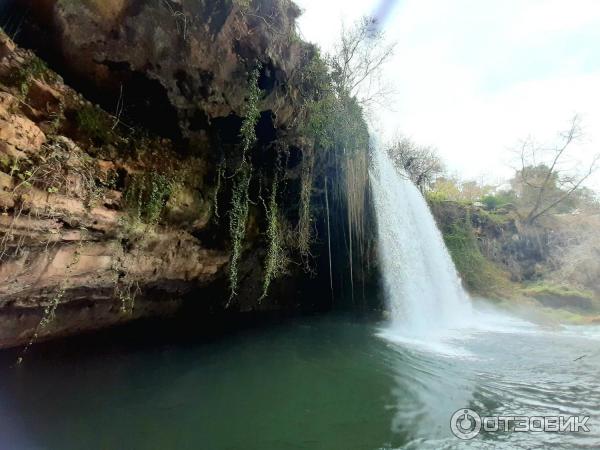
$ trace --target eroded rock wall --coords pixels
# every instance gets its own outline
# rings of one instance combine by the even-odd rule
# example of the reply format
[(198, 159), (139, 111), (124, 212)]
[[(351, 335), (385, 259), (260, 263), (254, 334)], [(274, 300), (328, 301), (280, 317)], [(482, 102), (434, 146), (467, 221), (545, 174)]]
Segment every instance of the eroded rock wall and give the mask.
[[(205, 228), (210, 217), (210, 203), (197, 194), (204, 184), (205, 167), (199, 162), (179, 155), (168, 140), (157, 138), (153, 140), (121, 136), (111, 130), (110, 119), (66, 85), (31, 52), (19, 49), (6, 35), (0, 35), (0, 347), (28, 343), (36, 329), (40, 338), (88, 330), (149, 315), (173, 313), (186, 294), (213, 281), (228, 262), (228, 252), (223, 249), (208, 248), (194, 235)], [(172, 165), (174, 173), (183, 173), (186, 178), (164, 206), (166, 219), (152, 227), (132, 220), (130, 208), (124, 198), (126, 177), (163, 172), (166, 164)], [(82, 123), (82, 111), (94, 111), (96, 121), (106, 121), (114, 155), (96, 148)], [(39, 323), (44, 317), (53, 319), (40, 329)], [(151, 155), (158, 146), (161, 155)]]
[[(320, 310), (330, 308), (334, 298), (311, 294), (321, 282), (328, 289), (328, 274), (314, 270), (316, 264), (329, 264), (323, 237), (325, 233), (324, 207), (311, 210), (310, 227), (315, 236), (309, 255), (297, 255), (297, 237), (302, 179), (306, 173), (307, 154), (322, 179), (308, 181), (313, 199), (323, 197), (323, 173), (335, 176), (339, 171), (327, 157), (320, 158), (300, 129), (306, 101), (315, 91), (304, 70), (317, 52), (314, 47), (299, 40), (294, 25), (300, 10), (289, 0), (219, 1), (191, 0), (9, 0), (11, 15), (18, 22), (17, 44), (3, 34), (0, 47), (0, 231), (2, 238), (0, 269), (0, 346), (19, 345), (30, 341), (76, 333), (146, 316), (171, 314), (183, 304), (206, 305), (206, 311)], [(245, 156), (252, 166), (248, 219), (239, 267), (237, 296), (231, 298), (228, 276), (231, 248), (229, 222), (235, 178), (242, 159), (241, 128), (248, 108), (251, 74), (257, 70), (259, 90), (255, 143)], [(282, 238), (289, 247), (284, 278), (273, 280), (265, 300), (265, 262), (269, 249), (267, 202), (277, 178), (277, 206)]]
[(81, 1), (45, 0), (43, 9), (38, 0), (19, 0), (14, 3), (19, 9), (30, 11), (25, 17), (19, 39), (35, 48), (44, 57), (61, 68), (68, 81), (108, 109), (115, 108), (121, 95), (128, 116), (139, 120), (151, 129), (173, 137), (182, 136), (207, 146), (214, 120), (241, 115), (246, 97), (248, 72), (260, 64), (259, 86), (266, 94), (262, 104), (263, 111), (270, 111), (275, 128), (288, 128), (297, 116), (299, 70), (314, 50), (296, 36), (295, 22), (300, 10), (289, 0), (228, 1), (182, 0), (89, 0)]

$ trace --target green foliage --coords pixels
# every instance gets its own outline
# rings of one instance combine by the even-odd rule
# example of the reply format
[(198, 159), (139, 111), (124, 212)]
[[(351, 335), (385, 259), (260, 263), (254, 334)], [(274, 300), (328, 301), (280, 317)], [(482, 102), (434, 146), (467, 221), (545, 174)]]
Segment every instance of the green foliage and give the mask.
[(298, 71), (295, 75), (297, 79), (297, 84), (305, 102), (314, 101), (325, 97), (327, 93), (333, 89), (328, 65), (317, 50), (313, 48), (313, 53), (308, 57), (310, 58), (306, 63), (299, 67)]
[(239, 263), (242, 255), (249, 209), (249, 188), (252, 175), (252, 167), (247, 154), (255, 144), (257, 139), (255, 129), (260, 116), (259, 104), (261, 95), (261, 91), (258, 86), (258, 80), (260, 73), (260, 65), (251, 72), (250, 77), (247, 101), (244, 107), (244, 118), (240, 131), (242, 142), (242, 160), (234, 176), (231, 204), (229, 215), (230, 223), (230, 235), (232, 246), (232, 253), (229, 270), (229, 277), (231, 292), (230, 300), (235, 296), (239, 281), (238, 277)]
[(213, 216), (215, 223), (219, 223), (218, 222), (220, 218), (218, 204), (218, 199), (221, 188), (222, 180), (225, 174), (225, 165), (223, 161), (217, 168), (217, 179), (216, 186), (213, 192)]
[(569, 318), (567, 313), (584, 314), (578, 319), (584, 319), (584, 316), (593, 316), (600, 312), (600, 298), (596, 297), (594, 292), (575, 286), (544, 281), (540, 281), (534, 284), (528, 284), (519, 292), (527, 298), (532, 298), (539, 302), (550, 310), (560, 311), (558, 314), (554, 313), (557, 319), (563, 322), (576, 318)]
[[(333, 188), (334, 214), (338, 215), (337, 220), (347, 222), (349, 231), (344, 238), (348, 240), (345, 246), (353, 295), (354, 291), (353, 258), (359, 255), (361, 267), (366, 258), (365, 217), (365, 207), (368, 188), (368, 167), (369, 133), (363, 109), (360, 102), (342, 80), (332, 77), (333, 70), (330, 57), (326, 63), (316, 54), (307, 66), (303, 79), (308, 87), (302, 88), (306, 99), (304, 120), (300, 130), (305, 136), (312, 138), (314, 151), (329, 153), (327, 159), (335, 167), (341, 169), (340, 175), (333, 178), (334, 184)], [(305, 238), (310, 236), (310, 229), (306, 227), (310, 222), (309, 209), (305, 206), (309, 200), (308, 182), (312, 183), (312, 174), (302, 181), (298, 229), (300, 233), (300, 252), (308, 253), (309, 244)]]
[(504, 286), (508, 284), (507, 278), (503, 272), (491, 262), (484, 257), (480, 250), (475, 236), (470, 223), (470, 217), (463, 220), (459, 220), (444, 228), (443, 233), (444, 240), (457, 269), (460, 274), (467, 288), (471, 291), (481, 294), (494, 293)]
[(13, 168), (13, 159), (9, 156), (5, 154), (0, 154), (0, 170), (6, 173), (10, 173), (12, 166)]
[(486, 209), (491, 211), (499, 209), (505, 207), (514, 203), (515, 199), (514, 195), (511, 192), (503, 191), (496, 194), (491, 194), (484, 196), (480, 201), (485, 205)]
[(176, 181), (174, 177), (163, 174), (146, 172), (141, 174), (136, 174), (131, 177), (125, 192), (124, 197), (125, 205), (135, 222), (156, 225), (160, 219), (169, 198), (173, 192), (176, 186)]
[(525, 287), (522, 291), (525, 295), (534, 297), (541, 296), (550, 296), (562, 298), (579, 298), (592, 300), (594, 298), (594, 294), (590, 291), (578, 289), (572, 286), (543, 283), (537, 283)]
[(432, 190), (430, 191), (426, 191), (425, 193), (425, 197), (428, 203), (439, 203), (450, 200), (446, 192), (442, 190)]
[(369, 141), (368, 127), (364, 118), (364, 111), (357, 99), (335, 84), (331, 75), (331, 69), (318, 53), (315, 53), (300, 74), (300, 88), (305, 101), (305, 119), (302, 125), (302, 133), (311, 137), (315, 140), (315, 147), (325, 150), (336, 150), (347, 154), (367, 149)]
[(343, 96), (337, 96), (330, 92), (325, 97), (309, 103), (307, 114), (308, 118), (305, 128), (306, 134), (314, 137), (316, 146), (326, 150), (336, 150), (343, 154), (348, 155), (368, 150), (369, 138), (368, 126), (364, 119), (363, 110), (356, 99)]
[(249, 189), (252, 173), (252, 166), (244, 159), (240, 168), (239, 167), (234, 180), (231, 203), (231, 208), (229, 213), (230, 223), (230, 235), (232, 246), (232, 253), (229, 270), (229, 277), (231, 293), (231, 298), (236, 295), (236, 290), (238, 286), (238, 279), (239, 263), (242, 254), (249, 209)]
[(244, 12), (249, 10), (251, 6), (251, 0), (232, 0), (232, 3), (236, 6), (241, 10), (244, 11)]
[(85, 227), (80, 227), (80, 238), (77, 244), (77, 247), (73, 254), (71, 261), (66, 265), (64, 275), (57, 289), (53, 294), (49, 301), (44, 307), (42, 318), (36, 327), (33, 334), (27, 344), (26, 344), (17, 360), (17, 364), (21, 364), (25, 355), (31, 346), (36, 342), (39, 337), (40, 333), (44, 331), (52, 322), (56, 316), (56, 311), (70, 284), (72, 275), (75, 268), (80, 263), (83, 246), (84, 238), (87, 231)]
[(438, 177), (429, 191), (428, 189), (425, 194), (426, 199), (430, 202), (439, 202), (451, 200), (455, 201), (459, 201), (461, 198), (460, 182), (456, 179), (444, 177)]
[(131, 280), (127, 280), (121, 284), (117, 281), (115, 285), (115, 297), (119, 299), (121, 303), (121, 312), (124, 314), (133, 314), (135, 306), (135, 301), (138, 295), (141, 294), (141, 290), (137, 281)]
[(105, 144), (111, 142), (113, 136), (112, 125), (111, 121), (107, 114), (98, 107), (89, 104), (82, 107), (76, 114), (76, 123), (81, 132), (98, 144)]
[(481, 200), (493, 192), (494, 186), (483, 184), (479, 182), (471, 180), (460, 180), (455, 177), (440, 176), (436, 178), (432, 184), (427, 196), (428, 199), (450, 200), (465, 205), (469, 205)]
[(23, 190), (35, 187), (50, 194), (72, 195), (84, 200), (86, 208), (93, 208), (104, 194), (107, 187), (98, 182), (98, 169), (95, 161), (88, 155), (81, 151), (72, 150), (61, 139), (49, 139), (42, 147), (40, 151), (21, 160), (14, 159), (10, 167), (9, 174), (19, 180), (13, 191), (13, 195), (19, 195)]
[(488, 195), (481, 199), (482, 202), (488, 210), (493, 210), (497, 209), (500, 205), (500, 201), (497, 196), (493, 195)]
[(259, 103), (262, 92), (258, 86), (258, 81), (260, 74), (260, 64), (251, 72), (250, 77), (248, 94), (243, 111), (244, 120), (243, 120), (240, 132), (242, 140), (242, 146), (243, 156), (245, 157), (247, 153), (256, 143), (256, 134), (255, 129), (260, 117)]
[(285, 238), (279, 211), (276, 199), (277, 195), (277, 186), (278, 180), (275, 176), (272, 187), (269, 203), (266, 207), (268, 247), (265, 265), (265, 274), (263, 284), (263, 291), (260, 301), (268, 296), (268, 290), (272, 281), (286, 272), (288, 261), (285, 249)]
[(297, 237), (297, 247), (304, 261), (306, 270), (308, 267), (308, 258), (310, 255), (310, 247), (312, 238), (311, 227), (312, 220), (311, 213), (311, 200), (314, 177), (314, 173), (313, 169), (314, 163), (314, 159), (313, 155), (307, 152), (303, 158), (299, 212), (298, 230)]
[(21, 94), (24, 98), (27, 96), (31, 82), (35, 79), (47, 82), (52, 82), (56, 81), (57, 77), (48, 67), (45, 62), (36, 56), (33, 56), (21, 65), (21, 66), (15, 73), (12, 82), (18, 86)]
[(486, 219), (496, 225), (500, 226), (505, 225), (515, 218), (514, 214), (504, 212), (500, 210), (501, 211), (486, 211), (481, 209), (476, 212), (482, 217)]

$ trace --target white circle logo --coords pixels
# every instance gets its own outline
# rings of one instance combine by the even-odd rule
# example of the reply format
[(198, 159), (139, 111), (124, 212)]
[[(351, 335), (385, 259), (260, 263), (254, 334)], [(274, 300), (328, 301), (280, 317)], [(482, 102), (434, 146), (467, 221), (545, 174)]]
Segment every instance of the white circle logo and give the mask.
[(470, 409), (460, 409), (454, 413), (451, 419), (450, 426), (452, 433), (458, 438), (462, 440), (470, 440), (476, 437), (481, 432), (482, 422), (480, 415), (476, 412)]

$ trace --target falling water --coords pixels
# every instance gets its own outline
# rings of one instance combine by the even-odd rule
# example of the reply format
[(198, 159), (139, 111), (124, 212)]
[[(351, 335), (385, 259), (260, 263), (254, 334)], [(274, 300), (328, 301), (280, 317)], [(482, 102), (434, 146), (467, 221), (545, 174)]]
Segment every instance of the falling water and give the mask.
[(392, 328), (409, 336), (424, 337), (438, 334), (446, 330), (460, 327), (470, 319), (471, 313), (470, 299), (462, 287), (457, 272), (426, 202), (421, 193), (407, 177), (397, 171), (384, 150), (376, 146), (371, 176), (378, 227), (379, 254), (385, 291), (392, 316)]

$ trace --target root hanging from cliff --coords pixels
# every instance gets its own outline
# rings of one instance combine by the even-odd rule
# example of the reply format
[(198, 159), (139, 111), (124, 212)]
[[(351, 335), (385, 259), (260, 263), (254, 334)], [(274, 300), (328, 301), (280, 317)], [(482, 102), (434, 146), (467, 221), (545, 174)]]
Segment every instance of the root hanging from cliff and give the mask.
[[(368, 149), (357, 149), (354, 153), (339, 156), (344, 175), (335, 184), (334, 201), (339, 205), (345, 204), (345, 219), (348, 229), (348, 233), (345, 237), (348, 260), (350, 285), (352, 302), (355, 303), (354, 290), (354, 263), (357, 256), (361, 266), (361, 274), (363, 271), (362, 266), (366, 253), (366, 229), (365, 225), (366, 205), (366, 198), (368, 187)], [(340, 212), (344, 211), (343, 207)]]
[(348, 212), (348, 220), (351, 233), (356, 239), (356, 244), (362, 255), (364, 251), (365, 235), (365, 206), (366, 194), (368, 187), (368, 156), (367, 151), (360, 151), (354, 155), (346, 158), (345, 165), (345, 189)]

